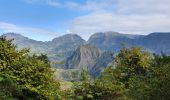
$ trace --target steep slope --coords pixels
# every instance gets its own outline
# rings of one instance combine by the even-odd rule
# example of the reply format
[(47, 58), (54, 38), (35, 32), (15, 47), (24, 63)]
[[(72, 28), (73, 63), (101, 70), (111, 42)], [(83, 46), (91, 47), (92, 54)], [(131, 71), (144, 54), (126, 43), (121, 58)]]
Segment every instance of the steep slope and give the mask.
[(91, 75), (95, 77), (99, 75), (102, 70), (106, 67), (113, 61), (114, 57), (112, 52), (102, 52), (98, 49), (88, 44), (84, 45), (83, 45), (78, 48), (73, 54), (73, 55), (68, 58), (66, 62), (66, 69), (84, 69), (89, 71)]
[(87, 45), (83, 45), (78, 48), (72, 55), (72, 56), (69, 57), (66, 62), (66, 68), (69, 69), (74, 69), (72, 68), (80, 69), (91, 70), (91, 68), (95, 65), (96, 61), (100, 56), (101, 55), (100, 51), (96, 48), (90, 45), (86, 44)]
[(114, 53), (112, 52), (103, 52), (99, 58), (97, 59), (95, 64), (90, 71), (90, 74), (94, 76), (94, 77), (98, 76), (103, 69), (109, 66), (109, 64), (111, 64), (113, 62), (114, 58)]
[(62, 61), (66, 59), (67, 57), (71, 56), (71, 55), (80, 45), (85, 44), (85, 40), (84, 40), (79, 36), (75, 34), (68, 34), (61, 36), (53, 39), (53, 40), (48, 42), (49, 49), (48, 54), (51, 60), (54, 61)]

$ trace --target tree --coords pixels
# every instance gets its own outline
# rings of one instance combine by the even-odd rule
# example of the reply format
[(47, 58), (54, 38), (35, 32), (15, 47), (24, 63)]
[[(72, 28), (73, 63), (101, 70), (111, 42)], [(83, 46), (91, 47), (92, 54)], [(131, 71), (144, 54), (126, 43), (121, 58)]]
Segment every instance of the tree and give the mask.
[(153, 57), (149, 54), (151, 53), (146, 52), (141, 50), (141, 48), (136, 48), (134, 47), (130, 49), (123, 48), (118, 55), (116, 59), (117, 59), (117, 63), (116, 67), (118, 67), (114, 70), (116, 70), (120, 73), (117, 74), (119, 74), (118, 79), (119, 77), (120, 81), (126, 84), (127, 87), (128, 85), (128, 81), (130, 77), (138, 75), (139, 76), (146, 76), (147, 74), (147, 70), (149, 69), (152, 58)]
[(92, 90), (91, 88), (93, 84), (93, 80), (91, 80), (90, 76), (87, 71), (83, 70), (82, 69), (81, 74), (80, 81), (79, 82), (75, 82), (74, 85), (74, 87), (73, 88), (75, 97), (73, 97), (81, 100), (88, 100), (86, 99), (91, 100), (92, 99), (93, 100), (93, 97), (91, 89)]
[[(146, 98), (143, 96), (141, 96), (148, 93), (146, 92), (148, 88), (147, 85), (144, 80), (147, 79), (148, 73), (152, 59), (152, 56), (147, 52), (142, 51), (140, 48), (133, 48), (129, 49), (123, 48), (117, 56), (116, 59), (114, 66), (107, 67), (98, 79), (97, 83), (101, 89), (99, 89), (104, 91), (101, 93), (105, 93), (106, 94), (102, 96), (104, 97), (108, 97), (105, 99), (135, 99), (140, 100), (140, 98)], [(142, 92), (145, 91), (144, 93)], [(107, 92), (108, 91), (110, 92)], [(107, 95), (109, 96), (106, 96)], [(147, 99), (147, 96), (146, 97)]]
[(109, 73), (113, 71), (114, 70), (109, 68), (111, 67), (107, 67), (104, 72), (96, 79), (92, 80), (87, 72), (83, 70), (82, 72), (80, 81), (75, 83), (73, 88), (75, 96), (73, 97), (76, 98), (79, 100), (120, 100), (118, 99), (124, 100), (126, 98), (124, 94), (124, 85), (119, 82), (113, 78), (112, 73)]
[(118, 74), (115, 69), (111, 66), (110, 66), (106, 68), (95, 81), (94, 88), (95, 91), (94, 92), (97, 99), (102, 100), (125, 100), (126, 98), (125, 93), (126, 89), (125, 91), (125, 85), (123, 83), (116, 79), (118, 77), (114, 77)]
[(158, 100), (169, 100), (170, 98), (170, 56), (167, 56), (164, 54), (160, 55), (156, 55), (155, 54), (154, 59), (152, 63), (152, 66), (150, 70), (150, 84), (149, 84), (151, 88), (151, 94), (150, 92), (151, 96), (150, 94), (151, 99)]
[(116, 59), (115, 66), (110, 66), (105, 69), (96, 80), (90, 81), (87, 73), (83, 75), (85, 75), (79, 83), (78, 85), (75, 85), (75, 93), (79, 95), (76, 96), (81, 100), (88, 100), (86, 99), (93, 100), (169, 100), (170, 98), (170, 56), (162, 55), (153, 55), (145, 51), (143, 51), (139, 48), (133, 48), (129, 49), (123, 48), (117, 56)]
[(130, 78), (129, 81), (129, 89), (128, 93), (129, 97), (134, 99), (141, 100), (169, 100), (170, 98), (170, 56), (162, 55), (154, 55), (154, 58), (153, 58), (150, 66), (147, 72), (147, 76), (135, 76)]
[[(17, 50), (16, 46), (12, 44), (12, 40), (6, 40), (6, 38), (5, 37), (1, 37), (0, 40), (0, 75), (3, 75), (1, 76), (0, 77), (1, 81), (0, 82), (2, 90), (0, 90), (0, 94), (1, 93), (4, 91), (7, 91), (3, 93), (7, 93), (5, 95), (14, 97), (18, 99), (50, 99), (50, 100), (54, 99), (58, 97), (59, 83), (53, 78), (54, 74), (54, 71), (53, 71), (47, 58), (46, 55), (42, 55), (38, 56), (34, 54), (35, 55), (30, 56), (29, 54), (29, 50), (27, 49)], [(3, 85), (3, 82), (5, 81), (9, 82), (8, 86)], [(18, 95), (15, 94), (18, 93)]]
[(138, 48), (133, 48), (129, 50), (127, 49), (122, 49), (117, 58), (117, 66), (115, 70), (117, 73), (118, 71), (116, 79), (117, 79), (121, 82), (126, 85), (127, 97), (130, 99), (141, 100), (169, 100), (170, 98), (170, 73), (170, 56), (162, 55), (152, 55), (146, 52), (142, 51)]

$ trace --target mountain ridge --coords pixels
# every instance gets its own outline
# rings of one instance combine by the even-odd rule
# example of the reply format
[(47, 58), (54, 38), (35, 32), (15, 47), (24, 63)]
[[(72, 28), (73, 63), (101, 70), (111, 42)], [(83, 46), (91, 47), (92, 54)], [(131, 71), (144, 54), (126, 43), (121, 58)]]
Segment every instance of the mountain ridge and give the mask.
[[(126, 35), (128, 38), (129, 35), (133, 37), (134, 35), (134, 37), (138, 36), (136, 37), (141, 36), (145, 36), (147, 35), (133, 34), (128, 34), (122, 33), (111, 31), (108, 31), (104, 32), (97, 32), (93, 34), (86, 40), (82, 38), (82, 37), (75, 33), (69, 33), (59, 36), (55, 37), (52, 39), (48, 41), (42, 41), (30, 38), (29, 37), (24, 35), (20, 33), (11, 32), (7, 32), (2, 34), (0, 34), (5, 36), (8, 35), (14, 35), (12, 36), (17, 35), (19, 35), (23, 37), (28, 38), (28, 39), (40, 42), (44, 42), (44, 43), (53, 41), (54, 39), (63, 37), (64, 36), (77, 36), (81, 38), (85, 41), (87, 42), (92, 35), (100, 33), (108, 34), (109, 33), (115, 33), (123, 35)], [(155, 33), (160, 33), (158, 32), (152, 32)], [(169, 32), (164, 32), (167, 33)], [(151, 32), (150, 34), (152, 34)], [(163, 32), (162, 31), (162, 33), (163, 33)], [(148, 35), (149, 35), (149, 34), (148, 33)]]
[[(55, 38), (51, 41), (46, 42), (38, 41), (31, 39), (30, 39), (19, 34), (11, 33), (4, 34), (5, 37), (6, 35), (8, 39), (14, 38), (14, 44), (16, 44), (20, 49), (23, 48), (31, 48), (32, 53), (36, 53), (40, 54), (42, 53), (47, 54), (54, 67), (65, 68), (83, 68), (88, 67), (89, 70), (90, 68), (90, 73), (97, 75), (101, 72), (103, 68), (107, 66), (113, 59), (112, 55), (118, 52), (123, 47), (127, 47), (127, 48), (135, 46), (136, 47), (142, 47), (143, 49), (153, 53), (161, 54), (162, 52), (166, 54), (170, 55), (170, 32), (162, 33), (158, 32), (149, 34), (150, 35), (140, 35), (122, 34), (117, 32), (113, 32), (109, 31), (111, 32), (99, 32), (94, 34), (90, 37), (88, 41), (86, 41), (76, 34), (68, 34), (58, 37)], [(76, 62), (82, 62), (82, 63), (75, 65), (77, 66), (72, 67), (74, 61), (72, 60), (68, 63), (69, 59), (73, 58), (71, 57), (76, 58)], [(88, 56), (83, 55), (80, 60), (81, 52), (82, 52), (86, 51), (84, 50), (88, 51), (87, 54), (91, 57), (89, 61), (87, 58)], [(86, 45), (87, 48), (82, 49), (83, 47), (81, 46)], [(92, 53), (97, 54), (99, 55), (97, 56), (92, 54)], [(92, 62), (93, 63), (88, 64), (91, 60)], [(87, 65), (88, 66), (83, 66), (83, 65)], [(66, 65), (67, 63), (67, 67), (65, 67)], [(80, 49), (81, 47), (81, 50), (77, 50)], [(90, 45), (89, 47), (87, 46)], [(93, 59), (94, 56), (94, 61)]]

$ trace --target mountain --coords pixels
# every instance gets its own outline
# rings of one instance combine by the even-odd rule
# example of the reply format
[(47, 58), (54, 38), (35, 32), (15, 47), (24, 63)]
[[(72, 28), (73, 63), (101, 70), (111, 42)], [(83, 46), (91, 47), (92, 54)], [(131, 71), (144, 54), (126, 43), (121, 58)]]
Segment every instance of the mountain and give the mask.
[(68, 34), (55, 38), (51, 41), (47, 42), (48, 46), (49, 46), (47, 54), (49, 55), (50, 60), (59, 62), (63, 62), (67, 57), (71, 56), (71, 55), (80, 45), (85, 44), (85, 40), (84, 40), (79, 36), (75, 34)]
[(68, 34), (55, 38), (51, 41), (45, 42), (33, 40), (23, 36), (19, 34), (14, 33), (10, 33), (4, 34), (8, 39), (10, 39), (14, 38), (14, 44), (18, 44), (17, 45), (20, 49), (23, 48), (31, 48), (31, 52), (34, 53), (47, 53), (51, 61), (59, 63), (65, 63), (66, 58), (70, 57), (75, 50), (81, 45), (85, 44), (89, 44), (95, 47), (100, 49), (102, 52), (106, 51), (110, 51), (117, 52), (123, 47), (127, 47), (138, 46), (144, 48), (144, 49), (155, 53), (159, 53), (163, 52), (167, 54), (170, 54), (170, 33), (156, 32), (158, 33), (152, 33), (148, 35), (136, 35), (122, 34), (117, 32), (113, 32), (109, 31), (111, 32), (99, 32), (92, 35), (87, 42), (84, 40), (79, 36), (75, 34)]
[(72, 55), (72, 56), (69, 57), (66, 62), (66, 69), (84, 69), (89, 71), (91, 75), (95, 77), (96, 76), (98, 76), (100, 72), (112, 62), (114, 58), (113, 53), (109, 52), (102, 52), (98, 49), (88, 44), (84, 45), (83, 45), (78, 48)]
[(33, 40), (28, 38), (16, 33), (8, 33), (3, 35), (4, 37), (5, 35), (7, 39), (14, 39), (13, 42), (13, 43), (17, 45), (19, 49), (24, 48), (32, 48), (30, 50), (32, 51), (30, 52), (39, 53), (46, 53), (48, 49), (47, 50), (48, 46), (47, 43), (40, 41)]
[(53, 40), (48, 42), (48, 44), (50, 47), (50, 52), (55, 53), (61, 53), (63, 54), (68, 52), (73, 51), (79, 46), (83, 44), (85, 44), (85, 40), (84, 40), (79, 36), (75, 34), (68, 34), (61, 36), (53, 39)]
[(163, 32), (155, 32), (157, 33), (152, 33), (146, 36), (142, 37), (141, 37), (137, 39), (132, 40), (132, 43), (130, 43), (134, 46), (139, 46), (143, 47), (143, 48), (155, 53), (159, 53), (157, 54), (163, 53), (170, 54), (170, 31), (169, 33), (167, 32), (161, 33)]
[(117, 53), (122, 47), (130, 47), (134, 46), (141, 47), (145, 50), (147, 50), (151, 52), (159, 54), (163, 52), (163, 53), (168, 54), (170, 55), (170, 33), (160, 32), (152, 33), (148, 35), (135, 35), (123, 34), (116, 32), (99, 32), (94, 34), (90, 37), (88, 41), (83, 40), (81, 37), (75, 34), (68, 34), (55, 38), (51, 41), (45, 42), (33, 40), (16, 33), (8, 33), (3, 35), (10, 39), (14, 38), (14, 39), (13, 43), (17, 45), (19, 49), (24, 48), (30, 48), (32, 53), (39, 53), (37, 54), (43, 53), (47, 54), (50, 60), (53, 64), (53, 66), (68, 69), (85, 69), (89, 70), (90, 73), (95, 76), (99, 75), (100, 72), (112, 62), (114, 58), (113, 54)]
[(18, 49), (26, 48), (30, 48), (31, 52), (34, 53), (39, 53), (37, 54), (43, 53), (47, 54), (49, 58), (52, 62), (57, 62), (57, 63), (61, 62), (66, 59), (66, 57), (70, 56), (75, 49), (79, 46), (85, 43), (85, 40), (84, 40), (79, 36), (75, 34), (66, 34), (66, 35), (55, 38), (51, 41), (45, 42), (33, 40), (16, 33), (7, 33), (3, 35), (7, 37), (7, 39), (14, 39), (13, 43), (17, 45), (20, 48)]
[[(89, 44), (91, 44), (96, 47), (99, 48), (104, 51), (119, 51), (122, 47), (124, 43), (127, 43), (132, 40), (132, 37), (133, 36), (134, 39), (135, 37), (133, 35), (128, 35), (122, 34), (115, 32), (103, 32), (105, 33), (99, 32), (101, 33), (96, 33), (91, 36), (88, 41)], [(131, 38), (129, 38), (130, 36)]]
[(72, 51), (73, 50), (79, 46), (85, 43), (85, 40), (84, 40), (79, 36), (75, 34), (67, 34), (62, 36), (61, 36), (53, 39), (52, 41), (48, 42), (48, 44), (51, 48), (53, 51), (59, 52), (63, 53), (61, 52)]
[(130, 47), (134, 46), (141, 47), (144, 49), (154, 53), (160, 54), (162, 52), (168, 54), (170, 54), (170, 33), (166, 33), (160, 32), (152, 33), (148, 35), (145, 36), (141, 35), (134, 35), (122, 34), (115, 32), (99, 32), (101, 33), (96, 33), (91, 36), (88, 41), (88, 43), (96, 47), (101, 49), (103, 51), (118, 51), (123, 47)]

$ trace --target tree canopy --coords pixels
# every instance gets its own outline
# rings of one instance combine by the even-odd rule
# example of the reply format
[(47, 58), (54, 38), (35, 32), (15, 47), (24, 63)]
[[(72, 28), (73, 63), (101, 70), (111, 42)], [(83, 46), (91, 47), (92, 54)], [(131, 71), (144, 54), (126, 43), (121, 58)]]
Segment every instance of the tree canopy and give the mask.
[(50, 63), (47, 59), (46, 55), (38, 55), (40, 56), (34, 55), (29, 55), (29, 50), (27, 49), (17, 50), (16, 46), (12, 44), (12, 40), (6, 40), (6, 38), (1, 36), (0, 41), (0, 98), (3, 99), (14, 98), (23, 100), (24, 99), (50, 99), (50, 100), (54, 99), (58, 97), (58, 93), (57, 91), (59, 88), (59, 82), (58, 82), (53, 78), (53, 74), (54, 72), (51, 67)]

